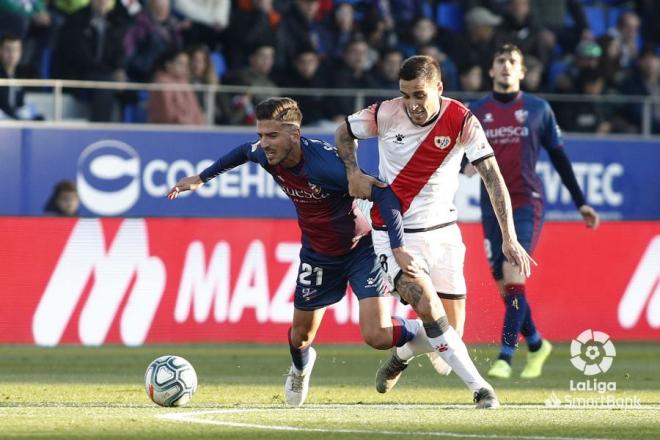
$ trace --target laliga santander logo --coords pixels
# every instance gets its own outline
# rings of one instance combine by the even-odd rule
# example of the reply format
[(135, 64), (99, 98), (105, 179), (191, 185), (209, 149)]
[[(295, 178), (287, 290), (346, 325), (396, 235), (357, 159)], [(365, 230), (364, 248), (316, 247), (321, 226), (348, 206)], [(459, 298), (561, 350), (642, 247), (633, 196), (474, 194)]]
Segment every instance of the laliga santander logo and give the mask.
[(603, 332), (587, 329), (580, 334), (576, 339), (572, 340), (570, 348), (571, 358), (571, 362), (575, 368), (581, 371), (587, 376), (592, 376), (601, 373), (605, 373), (611, 368), (616, 352), (614, 345), (610, 339), (610, 336)]
[(140, 158), (136, 151), (130, 146), (118, 140), (100, 140), (86, 147), (82, 152), (78, 161), (77, 188), (81, 200), (85, 207), (97, 215), (111, 216), (120, 214), (131, 208), (138, 201), (140, 194)]

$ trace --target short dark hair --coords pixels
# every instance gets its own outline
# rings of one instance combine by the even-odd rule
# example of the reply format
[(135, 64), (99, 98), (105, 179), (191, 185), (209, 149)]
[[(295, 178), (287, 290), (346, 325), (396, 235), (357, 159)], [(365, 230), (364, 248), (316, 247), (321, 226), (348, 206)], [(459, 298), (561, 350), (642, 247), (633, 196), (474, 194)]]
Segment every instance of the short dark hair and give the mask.
[(20, 37), (15, 34), (11, 33), (5, 33), (0, 36), (0, 46), (6, 43), (6, 42), (23, 41)]
[(518, 53), (521, 59), (521, 64), (525, 70), (525, 64), (524, 57), (523, 53), (519, 47), (511, 43), (507, 43), (500, 46), (495, 50), (491, 64), (492, 64), (499, 55), (505, 54)]
[(401, 66), (399, 73), (399, 79), (407, 81), (413, 80), (422, 77), (428, 80), (440, 80), (441, 76), (440, 67), (437, 61), (432, 57), (424, 55), (416, 55), (406, 59)]
[(272, 97), (258, 103), (255, 109), (256, 117), (257, 120), (272, 120), (295, 125), (299, 127), (302, 121), (302, 113), (299, 108), (298, 104), (294, 99), (286, 97)]

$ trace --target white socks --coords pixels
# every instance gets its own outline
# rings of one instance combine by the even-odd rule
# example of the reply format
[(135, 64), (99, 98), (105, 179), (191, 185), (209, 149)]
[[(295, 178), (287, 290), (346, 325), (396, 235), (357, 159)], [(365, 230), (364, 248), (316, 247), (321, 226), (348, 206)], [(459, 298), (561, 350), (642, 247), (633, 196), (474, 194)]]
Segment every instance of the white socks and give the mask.
[(470, 390), (474, 392), (482, 388), (492, 389), (492, 387), (485, 381), (476, 368), (469, 355), (467, 348), (460, 337), (452, 327), (448, 325), (444, 332), (438, 335), (436, 331), (429, 329), (427, 324), (427, 336), (429, 332), (435, 336), (428, 339), (432, 347), (463, 381)]

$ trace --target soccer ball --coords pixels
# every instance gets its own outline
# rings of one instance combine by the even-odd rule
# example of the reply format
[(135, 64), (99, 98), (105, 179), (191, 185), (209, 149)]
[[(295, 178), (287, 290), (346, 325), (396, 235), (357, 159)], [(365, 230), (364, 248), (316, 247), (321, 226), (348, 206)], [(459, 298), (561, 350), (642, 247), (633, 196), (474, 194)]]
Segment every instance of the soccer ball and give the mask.
[(149, 364), (145, 374), (145, 390), (150, 399), (155, 403), (161, 406), (169, 407), (186, 405), (191, 399), (197, 388), (197, 376), (193, 367), (188, 361), (181, 357), (172, 355), (168, 355), (159, 357)]

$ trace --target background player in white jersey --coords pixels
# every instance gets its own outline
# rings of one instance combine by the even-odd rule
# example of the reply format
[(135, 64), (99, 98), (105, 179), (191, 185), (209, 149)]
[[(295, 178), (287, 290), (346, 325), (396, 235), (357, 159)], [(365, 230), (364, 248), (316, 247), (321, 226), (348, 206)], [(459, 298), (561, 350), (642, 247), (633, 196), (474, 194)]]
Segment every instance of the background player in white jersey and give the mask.
[(434, 350), (452, 368), (473, 392), (478, 407), (491, 408), (500, 406), (492, 388), (477, 371), (460, 336), (464, 322), (466, 289), (463, 274), (464, 245), (456, 223), (457, 215), (453, 201), (458, 184), (458, 176), (463, 155), (467, 155), (482, 177), (489, 193), (503, 233), (503, 253), (524, 275), (529, 276), (531, 258), (517, 241), (509, 196), (492, 151), (479, 122), (461, 103), (441, 96), (443, 89), (439, 65), (432, 57), (414, 55), (403, 63), (399, 74), (401, 97), (377, 104), (347, 117), (336, 133), (337, 149), (347, 169), (350, 195), (368, 199), (377, 180), (362, 173), (357, 164), (356, 139), (378, 137), (380, 178), (388, 183), (400, 201), (403, 214), (406, 246), (421, 270), (416, 278), (402, 273), (394, 260), (383, 222), (377, 211), (372, 210), (375, 249), (384, 261), (399, 295), (412, 306), (422, 321), (431, 346), (418, 345), (401, 350), (393, 350), (392, 356), (379, 370), (376, 377), (377, 391), (385, 393), (395, 385), (410, 359), (417, 355)]

